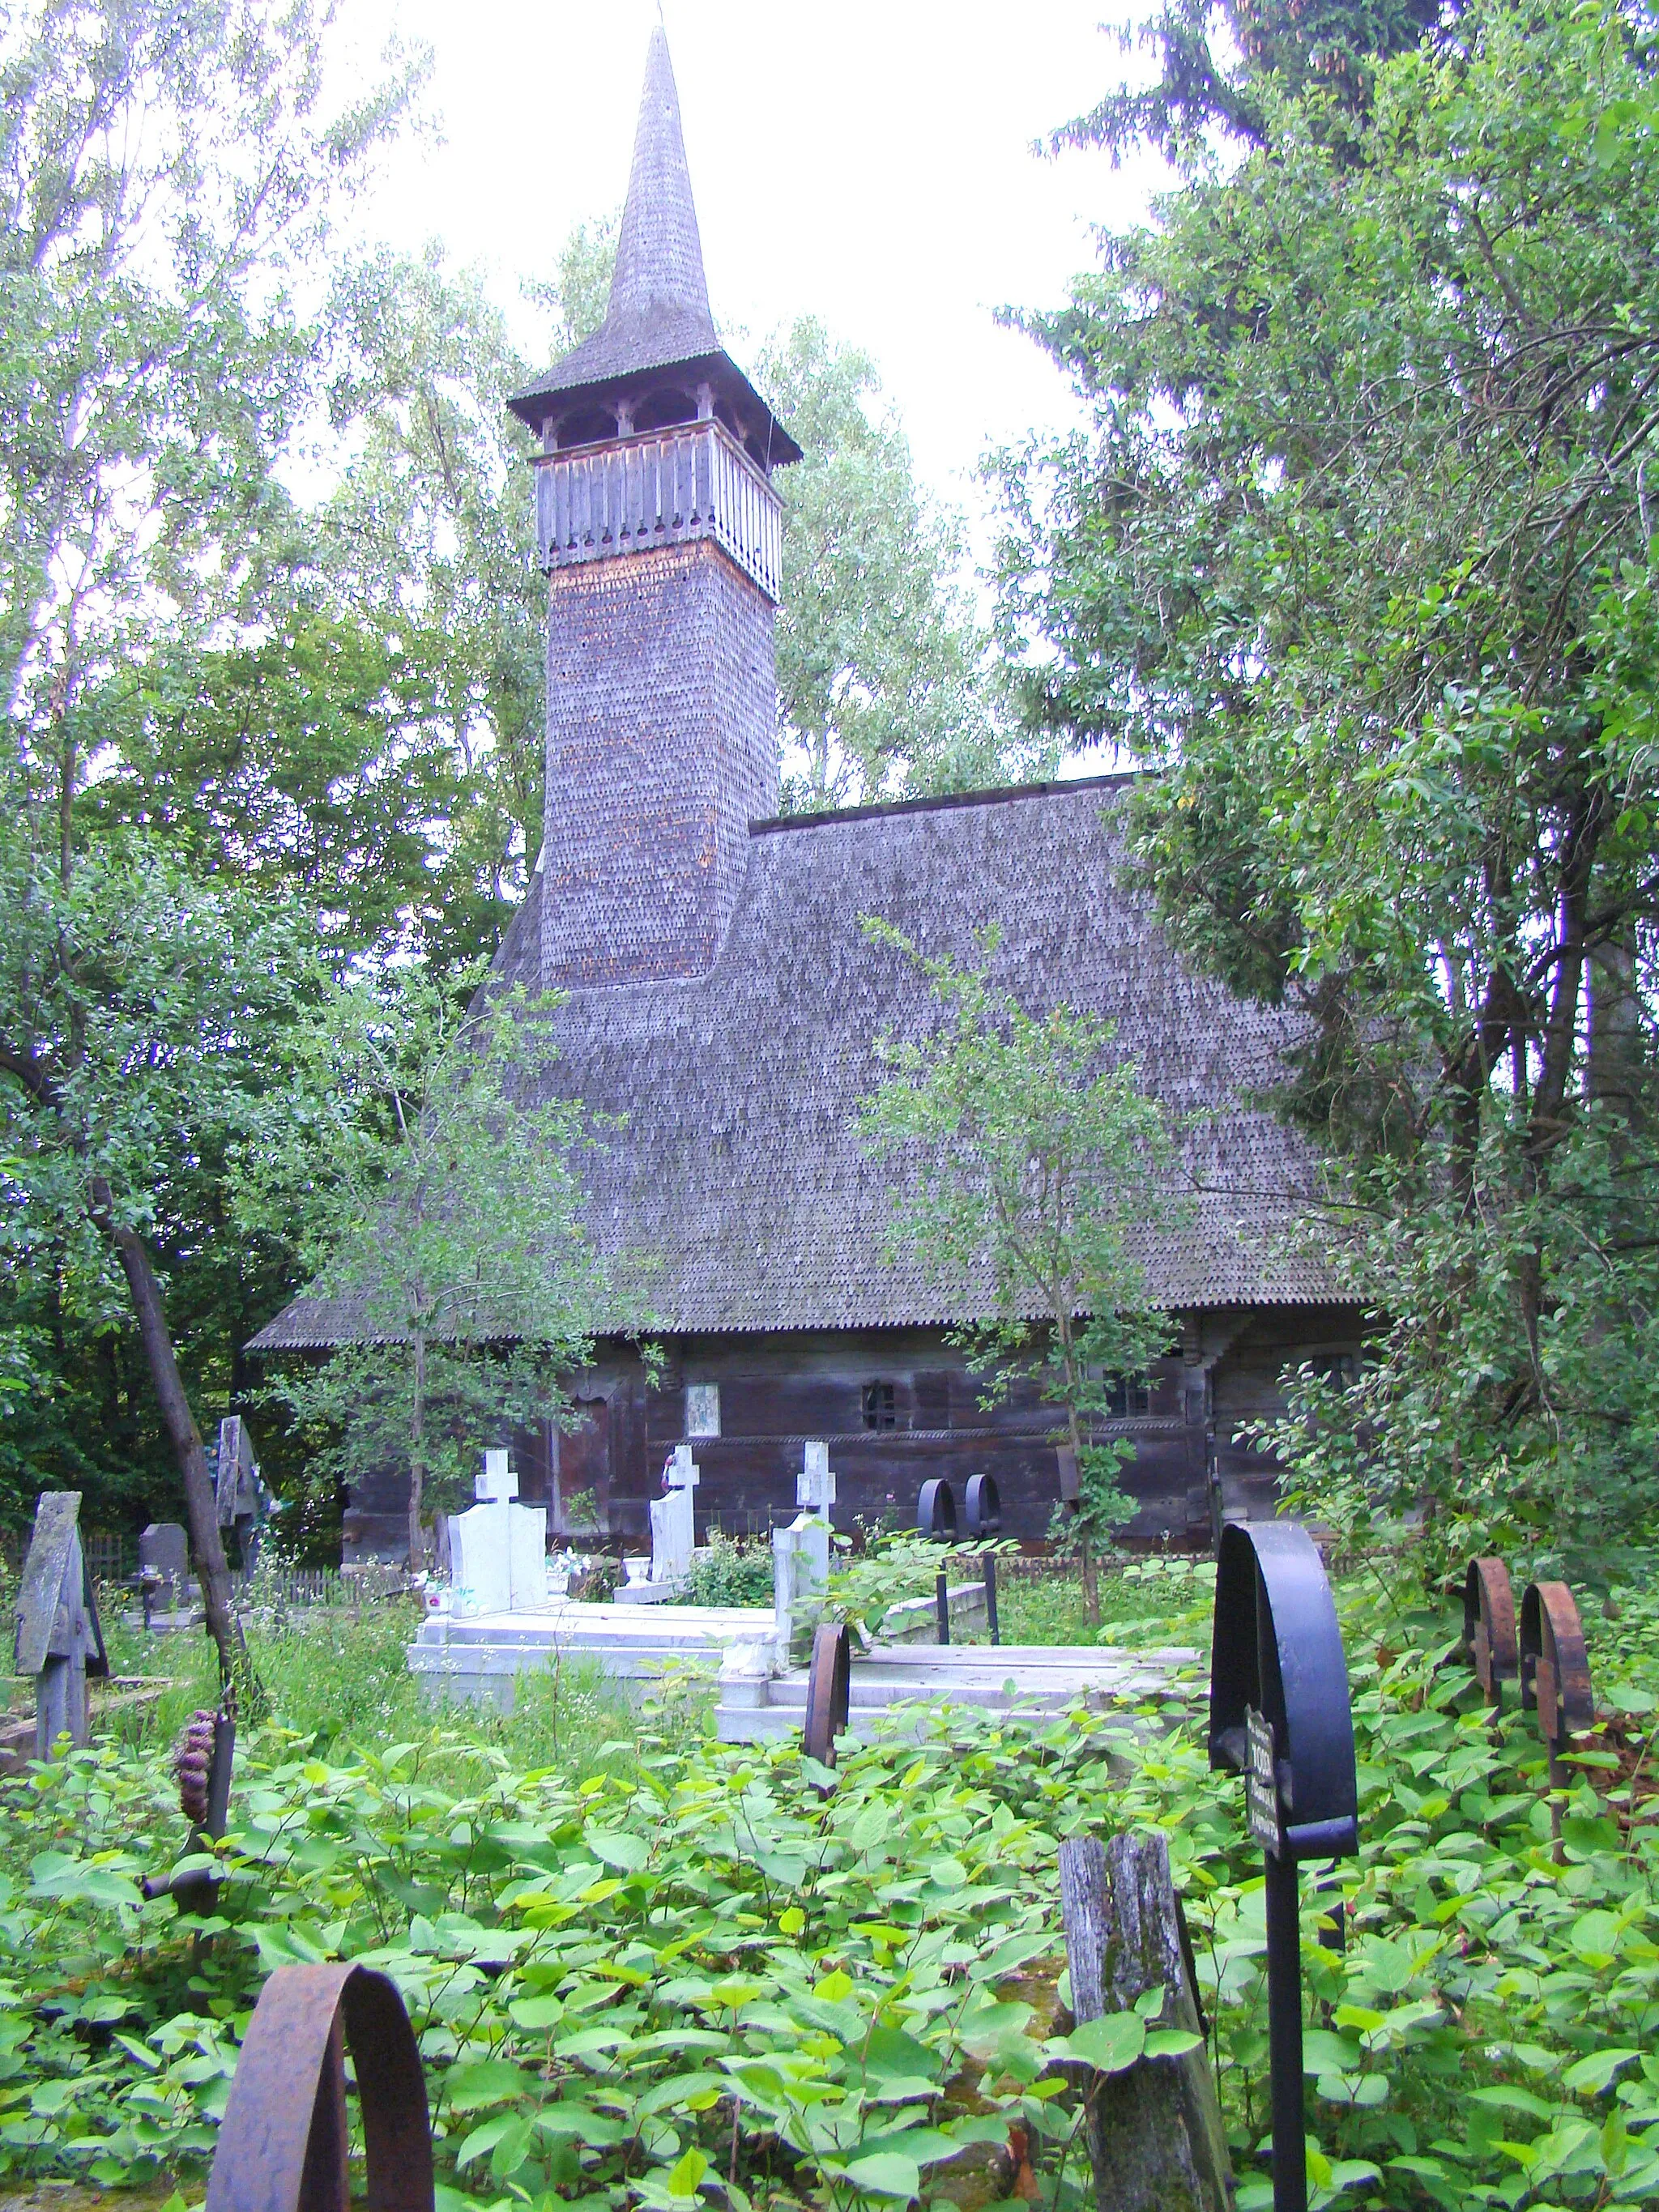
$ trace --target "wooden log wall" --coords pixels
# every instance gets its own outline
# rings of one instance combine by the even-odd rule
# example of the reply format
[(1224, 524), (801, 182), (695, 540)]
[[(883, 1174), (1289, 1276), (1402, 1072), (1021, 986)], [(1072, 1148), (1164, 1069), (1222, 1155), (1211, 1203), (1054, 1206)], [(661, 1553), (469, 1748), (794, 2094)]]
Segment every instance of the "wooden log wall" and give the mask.
[[(826, 1439), (838, 1483), (836, 1522), (912, 1522), (920, 1484), (934, 1474), (950, 1478), (962, 1500), (969, 1475), (988, 1472), (999, 1483), (1006, 1534), (1042, 1538), (1060, 1498), (1055, 1412), (1027, 1387), (989, 1411), (980, 1405), (981, 1383), (941, 1329), (785, 1334), (672, 1340), (653, 1383), (633, 1346), (603, 1345), (594, 1367), (570, 1386), (583, 1419), (574, 1431), (556, 1432), (550, 1424), (513, 1438), (522, 1499), (550, 1505), (550, 1527), (562, 1531), (574, 1493), (588, 1493), (610, 1537), (633, 1549), (648, 1543), (648, 1505), (672, 1449), (689, 1441), (702, 1470), (696, 1509), (699, 1541), (714, 1522), (730, 1534), (759, 1533), (792, 1517), (805, 1441)], [(1352, 1309), (1283, 1307), (1215, 1311), (1179, 1317), (1170, 1355), (1157, 1365), (1147, 1401), (1103, 1430), (1132, 1438), (1136, 1454), (1122, 1480), (1139, 1507), (1130, 1540), (1194, 1549), (1212, 1540), (1212, 1468), (1228, 1516), (1267, 1517), (1274, 1509), (1274, 1468), (1240, 1434), (1245, 1424), (1280, 1409), (1278, 1377), (1287, 1363), (1353, 1361), (1358, 1352), (1358, 1316)], [(401, 1555), (403, 1482), (395, 1474), (365, 1471), (346, 1516), (346, 1558)], [(689, 1389), (696, 1384), (718, 1389), (719, 1435), (689, 1434)], [(868, 1425), (865, 1393), (891, 1390), (890, 1426)]]
[[(611, 1529), (626, 1543), (644, 1543), (663, 1463), (679, 1443), (690, 1443), (702, 1474), (697, 1496), (699, 1540), (713, 1521), (733, 1534), (763, 1530), (794, 1514), (794, 1481), (807, 1438), (826, 1439), (838, 1480), (836, 1522), (910, 1521), (921, 1482), (944, 1474), (963, 1492), (971, 1474), (996, 1476), (1007, 1534), (1042, 1537), (1060, 1498), (1054, 1412), (1029, 1387), (988, 1410), (980, 1403), (981, 1384), (942, 1330), (896, 1330), (675, 1340), (653, 1387), (623, 1348), (597, 1369), (591, 1386), (598, 1401), (587, 1435), (556, 1438), (550, 1455), (567, 1472), (562, 1486), (605, 1487)], [(1136, 1455), (1123, 1480), (1139, 1507), (1131, 1538), (1188, 1547), (1210, 1541), (1212, 1461), (1220, 1465), (1236, 1510), (1272, 1511), (1273, 1468), (1237, 1438), (1243, 1421), (1277, 1407), (1276, 1376), (1288, 1358), (1352, 1357), (1357, 1349), (1356, 1317), (1342, 1310), (1285, 1309), (1201, 1317), (1154, 1371), (1147, 1401), (1101, 1431), (1132, 1439)], [(694, 1384), (719, 1389), (719, 1435), (689, 1435), (687, 1391)], [(891, 1391), (890, 1419), (886, 1404), (866, 1405), (868, 1390)]]

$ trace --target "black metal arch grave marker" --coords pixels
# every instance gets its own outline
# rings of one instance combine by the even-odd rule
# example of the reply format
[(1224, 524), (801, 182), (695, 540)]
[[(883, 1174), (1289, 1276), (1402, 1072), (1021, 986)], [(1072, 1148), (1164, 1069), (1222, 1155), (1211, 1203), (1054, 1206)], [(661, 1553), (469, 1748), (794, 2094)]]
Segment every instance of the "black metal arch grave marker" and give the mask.
[[(969, 1540), (991, 1544), (1001, 1532), (1000, 1491), (994, 1477), (987, 1472), (969, 1476), (966, 1490), (966, 1519)], [(984, 1587), (988, 1626), (992, 1645), (1000, 1644), (996, 1552), (988, 1548), (981, 1554), (980, 1564)]]
[(1300, 1523), (1228, 1524), (1218, 1550), (1212, 1649), (1209, 1741), (1211, 1765), (1245, 1774), (1249, 1831), (1264, 1846), (1269, 2009), (1273, 2198), (1275, 2212), (1305, 2212), (1307, 2196), (1297, 1863), (1352, 1855), (1358, 1850), (1357, 1781), (1351, 1703), (1344, 1651), (1329, 1584), (1316, 1548)]
[(976, 1540), (991, 1538), (1000, 1534), (1001, 1528), (1000, 1492), (994, 1476), (982, 1473), (969, 1476), (966, 1491), (966, 1519), (969, 1537)]
[(918, 1534), (938, 1540), (954, 1541), (957, 1528), (955, 1493), (948, 1479), (933, 1477), (921, 1485), (919, 1492), (916, 1524)]

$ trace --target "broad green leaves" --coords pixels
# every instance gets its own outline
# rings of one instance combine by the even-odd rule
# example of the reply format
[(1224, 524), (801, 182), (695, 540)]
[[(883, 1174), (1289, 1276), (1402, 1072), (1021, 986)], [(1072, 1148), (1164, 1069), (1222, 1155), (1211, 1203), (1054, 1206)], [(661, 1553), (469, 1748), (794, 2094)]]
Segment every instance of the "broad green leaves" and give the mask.
[[(284, 1959), (354, 1956), (392, 1973), (410, 2007), (428, 2070), (446, 2211), (556, 2200), (613, 2212), (754, 2203), (784, 2162), (822, 2212), (878, 2212), (970, 2188), (1023, 2140), (1047, 2212), (1088, 2212), (1077, 2100), (1092, 2079), (1189, 2057), (1197, 2039), (1164, 2026), (1165, 1992), (1064, 2033), (1054, 1855), (1063, 1835), (1158, 1820), (1184, 1894), (1243, 2202), (1254, 2202), (1267, 2060), (1261, 1859), (1245, 1840), (1237, 1778), (1212, 1773), (1199, 1721), (1081, 1711), (1046, 1726), (957, 1714), (845, 1742), (832, 1789), (820, 1796), (792, 1743), (765, 1748), (645, 1739), (632, 1765), (587, 1778), (516, 1771), (480, 1741), (445, 1734), (366, 1755), (264, 1731), (239, 1763), (222, 1920), (198, 1956), (168, 1906), (137, 1901), (135, 1838), (176, 1850), (182, 1833), (156, 1761), (108, 1751), (77, 1754), (40, 1778), (6, 1783), (0, 1889), (0, 2166), (108, 2183), (193, 2171), (210, 2152), (242, 2020), (263, 1973)], [(1648, 2050), (1659, 1989), (1659, 1838), (1650, 1795), (1601, 1768), (1574, 1785), (1557, 1861), (1531, 1721), (1491, 1722), (1463, 1669), (1443, 1663), (1453, 1623), (1426, 1615), (1401, 1643), (1379, 1645), (1375, 1601), (1343, 1597), (1362, 1776), (1361, 1856), (1340, 1869), (1349, 1940), (1340, 1955), (1316, 1940), (1333, 1894), (1304, 1884), (1307, 2106), (1316, 2202), (1431, 2203), (1455, 2212), (1524, 2203), (1639, 2204), (1659, 2184), (1659, 2062)], [(1654, 1601), (1624, 1593), (1618, 1623), (1591, 1618), (1592, 1663), (1612, 1681), (1655, 1682)]]
[(648, 1845), (639, 1836), (622, 1832), (590, 1828), (586, 1834), (586, 1847), (605, 1864), (624, 1872), (639, 1872), (649, 1863)]
[(1146, 2024), (1135, 2013), (1112, 2014), (1085, 2022), (1057, 2044), (1056, 2054), (1109, 2075), (1123, 2071), (1140, 2057), (1146, 2040)]
[(32, 1867), (31, 1893), (38, 1897), (70, 1901), (82, 1901), (95, 1906), (137, 1909), (142, 1899), (134, 1881), (109, 1864), (87, 1861), (63, 1852), (46, 1852), (36, 1856)]

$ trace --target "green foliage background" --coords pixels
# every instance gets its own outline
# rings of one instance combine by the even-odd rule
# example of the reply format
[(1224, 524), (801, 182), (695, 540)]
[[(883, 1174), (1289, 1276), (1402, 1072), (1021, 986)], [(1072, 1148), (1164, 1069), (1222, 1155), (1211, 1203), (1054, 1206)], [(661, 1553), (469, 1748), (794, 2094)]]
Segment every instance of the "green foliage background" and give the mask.
[(1651, 1535), (1656, 1163), (1655, 647), (1650, 484), (1659, 321), (1655, 20), (1646, 9), (1476, 1), (1430, 21), (1412, 7), (1170, 7), (1149, 29), (1165, 74), (1154, 92), (1112, 97), (1070, 134), (1119, 149), (1150, 138), (1175, 165), (1146, 225), (1109, 235), (1066, 307), (1030, 321), (1087, 405), (1089, 431), (1008, 461), (1001, 633), (1036, 724), (1115, 748), (1149, 769), (1131, 808), (1134, 870), (1182, 951), (1243, 994), (1299, 1016), (1299, 1042), (1276, 1103), (1310, 1131), (1330, 1163), (1327, 1207), (1309, 1233), (1374, 1314), (1376, 1364), (1347, 1399), (1322, 1398), (1316, 1430), (1282, 1428), (1310, 1497), (1331, 1499), (1376, 1449), (1392, 1504), (1443, 1510), (1463, 1530), (1470, 1502), (1571, 1534), (1580, 1557)]

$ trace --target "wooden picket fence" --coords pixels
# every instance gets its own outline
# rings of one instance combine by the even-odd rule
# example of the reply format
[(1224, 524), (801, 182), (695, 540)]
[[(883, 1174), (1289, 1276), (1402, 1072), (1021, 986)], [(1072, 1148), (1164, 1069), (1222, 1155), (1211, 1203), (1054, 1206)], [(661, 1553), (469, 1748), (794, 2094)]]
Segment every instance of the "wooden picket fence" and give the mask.
[[(233, 1601), (239, 1612), (252, 1609), (286, 1611), (357, 1607), (400, 1595), (407, 1587), (407, 1577), (402, 1569), (373, 1565), (348, 1573), (325, 1567), (289, 1567), (266, 1564), (252, 1574), (234, 1569), (231, 1577)], [(125, 1603), (137, 1603), (129, 1579), (137, 1572), (137, 1545), (133, 1538), (90, 1531), (83, 1539), (94, 1583), (101, 1589), (119, 1590)], [(199, 1605), (199, 1592), (191, 1585), (191, 1603)]]
[(253, 1575), (233, 1574), (233, 1591), (238, 1609), (250, 1606), (285, 1610), (361, 1606), (401, 1595), (408, 1589), (408, 1577), (401, 1568), (372, 1564), (347, 1573), (327, 1568), (261, 1568)]

